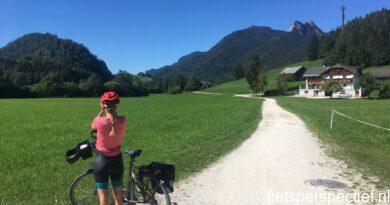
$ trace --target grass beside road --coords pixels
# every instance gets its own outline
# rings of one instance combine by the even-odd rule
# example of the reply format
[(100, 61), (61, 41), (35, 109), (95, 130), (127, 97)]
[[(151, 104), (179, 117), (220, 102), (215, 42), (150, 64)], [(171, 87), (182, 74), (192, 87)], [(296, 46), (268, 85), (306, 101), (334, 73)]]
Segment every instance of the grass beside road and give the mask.
[(221, 84), (214, 86), (203, 91), (205, 92), (215, 93), (228, 94), (248, 94), (250, 93), (249, 86), (245, 78), (244, 78), (237, 80)]
[[(88, 138), (91, 120), (98, 114), (98, 99), (87, 98), (83, 99), (78, 99), (6, 99), (0, 100), (2, 111), (0, 121), (0, 135), (1, 139), (0, 148), (2, 154), (0, 158), (0, 204), (69, 204), (67, 196), (67, 190), (73, 179), (92, 165), (92, 159), (79, 161), (69, 166), (65, 160), (65, 152), (82, 140)], [(123, 98), (118, 112), (127, 116), (127, 132), (122, 149), (142, 149), (143, 153), (138, 162), (146, 165), (152, 161), (158, 161), (175, 164), (179, 179), (198, 171), (214, 162), (221, 156), (232, 150), (252, 133), (261, 117), (261, 100), (221, 96), (194, 94), (182, 94), (178, 95), (156, 95), (140, 98)], [(125, 163), (129, 161), (126, 156)]]
[(379, 177), (381, 181), (376, 184), (381, 187), (390, 185), (390, 131), (383, 130), (356, 122), (338, 115), (334, 115), (333, 131), (329, 128), (331, 109), (335, 109), (340, 112), (363, 121), (389, 128), (390, 126), (390, 100), (350, 100), (310, 99), (291, 97), (278, 97), (277, 100), (279, 105), (296, 114), (303, 119), (310, 128), (319, 135), (322, 140), (329, 143), (335, 147), (332, 153), (342, 158), (348, 162), (367, 171), (367, 175), (375, 175)]
[[(247, 82), (245, 78), (242, 79), (225, 83), (217, 85), (211, 88), (205, 90), (205, 92), (219, 93), (228, 94), (249, 94), (249, 87)], [(288, 65), (270, 70), (267, 73), (267, 80), (268, 82), (266, 90), (272, 90), (277, 89), (277, 77), (280, 72), (285, 68), (288, 67), (292, 67), (300, 65), (305, 66), (306, 68), (322, 66), (323, 59), (318, 59), (320, 60), (312, 61), (305, 61)], [(296, 82), (290, 82), (289, 84), (290, 90), (298, 90), (298, 89), (300, 85), (304, 85), (304, 81), (298, 81)]]

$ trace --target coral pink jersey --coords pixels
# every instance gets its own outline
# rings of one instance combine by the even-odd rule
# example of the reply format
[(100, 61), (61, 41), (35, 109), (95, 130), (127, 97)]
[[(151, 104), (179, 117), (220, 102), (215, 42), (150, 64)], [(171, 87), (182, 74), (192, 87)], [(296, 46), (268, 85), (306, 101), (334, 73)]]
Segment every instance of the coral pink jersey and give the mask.
[(96, 129), (97, 131), (96, 149), (100, 152), (107, 156), (115, 156), (119, 154), (120, 154), (121, 143), (124, 136), (125, 131), (126, 127), (126, 121), (125, 117), (121, 116), (122, 117), (118, 116), (118, 124), (115, 125), (115, 129), (116, 133), (114, 136), (109, 136), (111, 129), (111, 120), (107, 119), (104, 117), (95, 117), (92, 123), (92, 127)]

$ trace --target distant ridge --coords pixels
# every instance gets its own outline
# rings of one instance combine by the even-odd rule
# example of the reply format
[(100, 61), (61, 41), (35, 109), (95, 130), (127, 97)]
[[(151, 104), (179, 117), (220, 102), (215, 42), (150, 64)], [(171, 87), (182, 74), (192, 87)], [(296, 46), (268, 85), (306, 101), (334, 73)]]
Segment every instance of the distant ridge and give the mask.
[(104, 62), (91, 53), (84, 45), (77, 43), (71, 40), (58, 38), (57, 36), (49, 33), (44, 34), (40, 33), (32, 33), (23, 36), (9, 43), (0, 49), (0, 74), (3, 73), (3, 77), (18, 86), (24, 87), (41, 81), (46, 76), (56, 73), (62, 81), (79, 83), (80, 79), (87, 79), (91, 74), (96, 74), (100, 77), (102, 81), (106, 81), (112, 78), (112, 74)]
[(222, 82), (232, 80), (231, 70), (235, 63), (239, 63), (245, 66), (251, 60), (254, 55), (258, 55), (263, 65), (269, 68), (301, 61), (306, 59), (306, 49), (310, 39), (313, 34), (321, 35), (324, 32), (316, 26), (314, 22), (306, 22), (305, 24), (295, 21), (292, 26), (289, 32), (279, 30), (275, 30), (269, 27), (259, 26), (252, 26), (241, 30), (235, 31), (225, 37), (209, 50), (205, 52), (201, 52), (197, 51), (182, 57), (176, 63), (157, 69), (152, 69), (145, 72), (155, 77), (166, 77), (170, 78), (180, 74), (186, 77), (194, 75), (203, 80), (207, 80), (215, 82)]

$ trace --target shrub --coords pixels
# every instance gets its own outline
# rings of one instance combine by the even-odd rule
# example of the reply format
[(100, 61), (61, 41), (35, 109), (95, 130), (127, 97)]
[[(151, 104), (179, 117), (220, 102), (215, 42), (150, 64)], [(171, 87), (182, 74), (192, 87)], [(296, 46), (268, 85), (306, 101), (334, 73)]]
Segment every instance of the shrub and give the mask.
[(382, 82), (380, 85), (380, 98), (387, 99), (389, 99), (390, 97), (390, 80), (389, 80)]
[(280, 95), (284, 95), (288, 90), (288, 83), (289, 75), (283, 74), (279, 75), (278, 74), (277, 81), (277, 88), (279, 92)]
[(168, 89), (168, 93), (171, 94), (177, 94), (182, 92), (181, 88), (179, 87), (181, 86), (172, 86), (174, 87), (169, 87)]
[(374, 90), (370, 92), (369, 97), (371, 99), (379, 99), (380, 97), (380, 91), (378, 90)]
[(191, 92), (192, 91), (199, 90), (202, 86), (201, 80), (200, 82), (195, 76), (192, 76), (187, 82), (186, 86), (185, 87), (186, 90)]
[(332, 99), (333, 94), (342, 90), (343, 89), (340, 83), (336, 80), (331, 79), (331, 80), (326, 81), (325, 84), (322, 85), (321, 88), (322, 89), (326, 92), (324, 93), (328, 93), (331, 97)]

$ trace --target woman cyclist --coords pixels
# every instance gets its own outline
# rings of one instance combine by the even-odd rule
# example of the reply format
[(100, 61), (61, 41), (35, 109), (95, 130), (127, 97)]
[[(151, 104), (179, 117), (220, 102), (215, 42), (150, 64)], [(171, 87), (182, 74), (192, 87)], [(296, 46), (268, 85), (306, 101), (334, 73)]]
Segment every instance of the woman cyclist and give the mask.
[(97, 130), (96, 150), (97, 149), (94, 165), (94, 176), (99, 197), (100, 205), (106, 205), (108, 202), (108, 183), (110, 179), (113, 190), (113, 194), (115, 201), (115, 205), (122, 205), (122, 181), (124, 169), (122, 156), (121, 153), (121, 143), (124, 136), (126, 125), (126, 121), (124, 116), (117, 116), (116, 110), (120, 102), (119, 97), (115, 92), (105, 92), (102, 96), (100, 102), (100, 106), (102, 109), (98, 115), (94, 119), (91, 126), (93, 130)]

